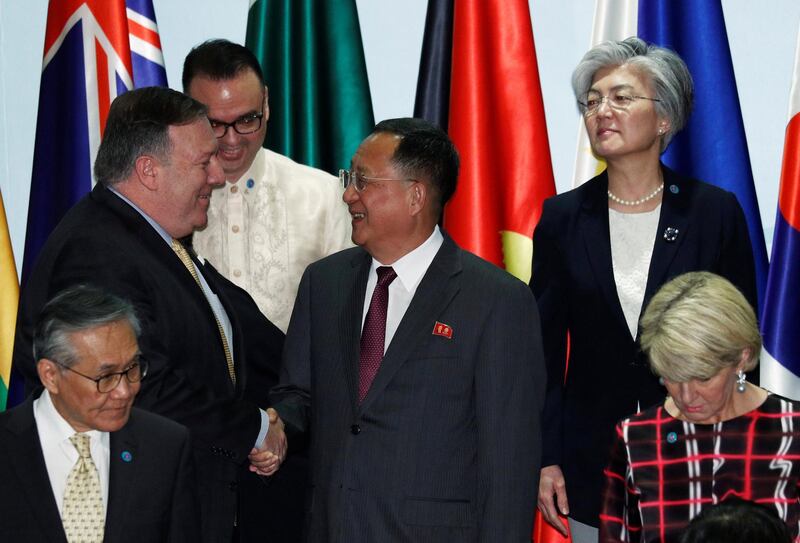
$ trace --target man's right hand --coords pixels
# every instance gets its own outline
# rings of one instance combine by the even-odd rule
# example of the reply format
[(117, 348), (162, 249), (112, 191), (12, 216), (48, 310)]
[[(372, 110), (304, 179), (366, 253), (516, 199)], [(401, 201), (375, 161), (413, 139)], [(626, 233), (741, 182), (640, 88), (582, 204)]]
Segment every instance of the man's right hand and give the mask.
[(250, 471), (251, 471), (263, 476), (270, 476), (275, 473), (285, 458), (287, 449), (287, 440), (284, 431), (284, 425), (277, 413), (273, 408), (269, 408), (266, 412), (269, 420), (269, 430), (261, 446), (262, 447), (252, 449), (248, 457), (250, 461)]
[(550, 465), (541, 469), (540, 474), (538, 501), (538, 507), (547, 523), (556, 528), (565, 538), (568, 534), (567, 529), (564, 524), (560, 515), (569, 515), (569, 510), (564, 477), (559, 465)]

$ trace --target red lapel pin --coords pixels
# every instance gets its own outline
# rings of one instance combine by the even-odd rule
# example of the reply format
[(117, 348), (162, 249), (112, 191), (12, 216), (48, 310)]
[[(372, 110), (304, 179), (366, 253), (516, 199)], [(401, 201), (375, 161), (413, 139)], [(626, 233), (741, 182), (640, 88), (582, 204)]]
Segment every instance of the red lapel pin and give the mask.
[(448, 339), (452, 339), (453, 333), (453, 329), (449, 325), (436, 321), (433, 331), (433, 335), (436, 335), (444, 337)]

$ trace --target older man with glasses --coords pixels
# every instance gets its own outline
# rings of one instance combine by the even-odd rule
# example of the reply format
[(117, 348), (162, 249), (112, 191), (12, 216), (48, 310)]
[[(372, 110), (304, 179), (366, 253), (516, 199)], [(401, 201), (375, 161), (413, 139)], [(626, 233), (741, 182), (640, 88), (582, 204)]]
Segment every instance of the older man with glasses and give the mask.
[[(190, 429), (196, 466), (201, 475), (197, 480), (201, 513), (196, 520), (201, 526), (201, 542), (240, 541), (242, 525), (260, 525), (264, 512), (248, 513), (244, 508), (262, 501), (249, 487), (264, 487), (259, 475), (272, 476), (286, 454), (284, 437), (275, 413), (271, 412), (263, 380), (278, 374), (284, 334), (266, 319), (250, 296), (193, 253), (186, 243), (193, 231), (206, 225), (210, 194), (225, 179), (217, 157), (218, 144), (202, 104), (172, 89), (149, 87), (123, 93), (112, 102), (94, 168), (97, 186), (68, 212), (46, 243), (22, 291), (14, 352), (14, 365), (25, 378), (28, 392), (42, 386), (31, 350), (34, 329), (40, 310), (49, 297), (70, 285), (90, 282), (132, 301), (142, 321), (141, 350), (149, 363), (149, 374), (136, 399), (136, 405), (184, 424)], [(65, 369), (67, 376), (91, 383)]]
[(131, 407), (149, 368), (137, 345), (141, 327), (130, 303), (97, 287), (81, 285), (64, 290), (44, 306), (36, 328), (33, 345), (36, 369), (45, 390), (30, 397), (25, 403), (0, 415), (0, 478), (3, 482), (0, 505), (3, 516), (3, 536), (5, 541), (46, 542), (119, 542), (198, 541), (199, 528), (193, 465), (188, 430), (171, 420)]
[(308, 540), (315, 543), (435, 542), (530, 542), (540, 456), (540, 418), (546, 383), (537, 308), (528, 287), (501, 269), (459, 248), (437, 224), (444, 206), (455, 190), (459, 166), (458, 153), (446, 133), (426, 121), (406, 118), (381, 121), (353, 155), (350, 169), (340, 172), (352, 221), (353, 241), (359, 246), (328, 257), (306, 268), (284, 347), (282, 382), (271, 394), (292, 443), (295, 435), (310, 432), (312, 472)]

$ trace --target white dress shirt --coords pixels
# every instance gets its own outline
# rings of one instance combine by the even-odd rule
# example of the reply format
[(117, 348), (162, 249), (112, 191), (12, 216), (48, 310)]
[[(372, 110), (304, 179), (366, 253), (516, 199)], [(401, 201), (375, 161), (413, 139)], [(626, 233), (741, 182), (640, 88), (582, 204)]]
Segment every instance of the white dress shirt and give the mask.
[[(418, 286), (440, 248), (444, 239), (437, 225), (430, 237), (421, 245), (395, 262), (391, 266), (398, 276), (389, 286), (389, 294), (384, 351), (385, 352), (413, 298)], [(377, 282), (377, 268), (384, 265), (373, 258), (366, 287), (365, 298), (362, 320), (362, 329)]]
[[(69, 475), (79, 458), (78, 451), (68, 439), (77, 433), (55, 408), (48, 391), (44, 390), (38, 399), (33, 401), (33, 413), (50, 482), (60, 515), (62, 515), (64, 495)], [(85, 433), (90, 436), (90, 450), (92, 459), (98, 471), (104, 509), (107, 510), (108, 504), (110, 444), (109, 433), (93, 430)]]

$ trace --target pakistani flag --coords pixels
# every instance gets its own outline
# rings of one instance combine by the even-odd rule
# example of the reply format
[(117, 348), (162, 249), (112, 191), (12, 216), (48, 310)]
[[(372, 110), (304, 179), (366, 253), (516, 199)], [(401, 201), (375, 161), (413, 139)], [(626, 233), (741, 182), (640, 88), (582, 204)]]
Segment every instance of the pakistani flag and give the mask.
[(246, 46), (259, 58), (269, 90), (270, 116), (265, 146), (297, 161), (336, 174), (339, 168), (347, 168), (358, 145), (374, 126), (374, 119), (355, 0), (251, 0), (247, 28)]

